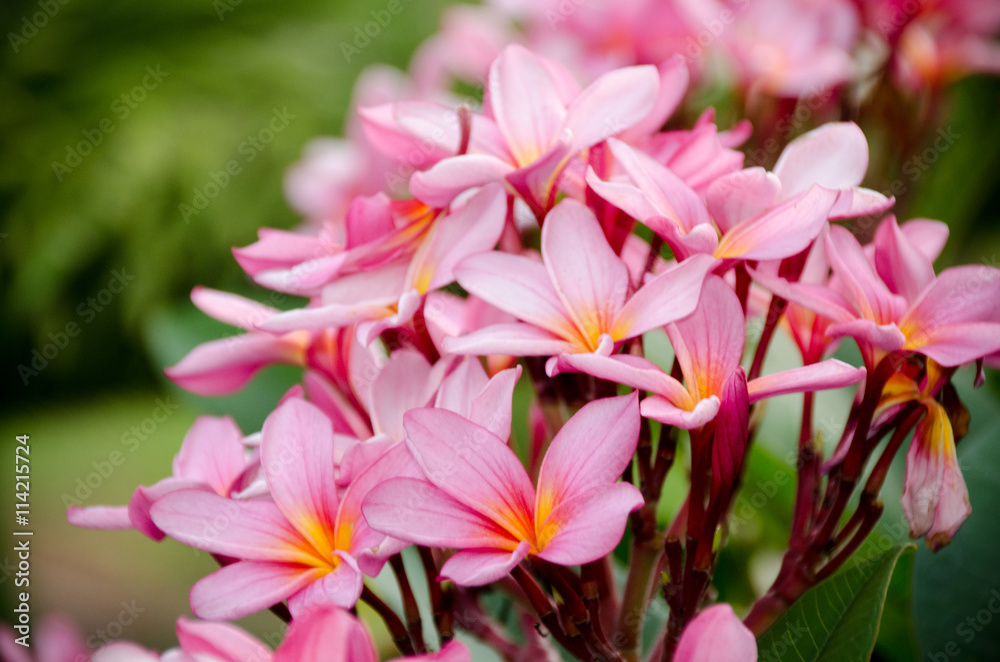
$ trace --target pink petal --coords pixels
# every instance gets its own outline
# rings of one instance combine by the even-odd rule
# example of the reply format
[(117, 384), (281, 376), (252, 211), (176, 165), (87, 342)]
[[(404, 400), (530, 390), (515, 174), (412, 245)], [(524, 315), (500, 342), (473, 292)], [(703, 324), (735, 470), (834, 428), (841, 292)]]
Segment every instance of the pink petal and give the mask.
[(459, 337), (445, 337), (442, 343), (445, 351), (452, 354), (481, 356), (494, 355), (525, 356), (553, 356), (564, 352), (573, 351), (573, 345), (560, 337), (531, 325), (522, 323), (493, 325)]
[(659, 90), (659, 73), (651, 64), (615, 69), (600, 76), (577, 96), (567, 108), (564, 127), (572, 133), (572, 151), (576, 152), (587, 148), (618, 133), (644, 119), (652, 112), (656, 104)]
[(200, 481), (185, 480), (169, 477), (158, 482), (152, 486), (138, 486), (131, 497), (127, 506), (128, 515), (132, 524), (139, 532), (155, 541), (161, 541), (166, 535), (152, 520), (151, 511), (152, 506), (157, 500), (170, 493), (182, 490), (197, 490), (211, 493), (214, 491), (208, 485)]
[(289, 626), (285, 638), (274, 654), (273, 662), (379, 662), (369, 634), (361, 622), (346, 611), (332, 607), (318, 606), (317, 608), (303, 611)]
[(596, 486), (586, 492), (575, 492), (567, 499), (559, 503), (543, 521), (539, 522), (539, 557), (554, 563), (570, 566), (591, 562), (611, 553), (621, 540), (628, 520), (629, 513), (643, 507), (644, 501), (639, 489), (628, 483), (620, 482)]
[(515, 169), (511, 164), (492, 155), (478, 154), (467, 154), (443, 159), (427, 170), (415, 173), (410, 180), (410, 192), (414, 197), (435, 208), (442, 208), (450, 204), (455, 197), (465, 191), (496, 182), (503, 182), (505, 177)]
[(892, 294), (875, 272), (857, 239), (845, 228), (838, 226), (832, 226), (826, 238), (826, 254), (835, 272), (848, 290), (848, 295), (861, 315), (880, 324), (896, 323), (906, 310), (907, 302), (902, 297)]
[(246, 247), (233, 249), (233, 255), (242, 268), (252, 277), (265, 271), (290, 268), (305, 261), (317, 258), (327, 252), (317, 236), (267, 228), (262, 228), (259, 232), (259, 241)]
[(746, 221), (734, 227), (723, 236), (715, 255), (721, 259), (766, 260), (787, 258), (806, 249), (825, 226), (829, 212), (837, 197), (837, 192), (817, 186), (802, 194), (787, 200), (763, 214)]
[(172, 538), (186, 545), (216, 554), (256, 561), (307, 562), (312, 557), (301, 548), (303, 541), (274, 504), (266, 501), (240, 501), (222, 498), (214, 494), (197, 490), (183, 490), (170, 493), (156, 500), (150, 511), (155, 525)]
[(243, 434), (231, 417), (202, 416), (197, 418), (183, 440), (180, 451), (175, 457), (173, 463), (173, 473), (174, 477), (206, 484), (221, 496), (226, 496), (235, 480), (243, 471), (246, 464), (242, 442)]
[(408, 410), (428, 406), (439, 383), (431, 381), (431, 366), (420, 352), (410, 349), (402, 349), (392, 353), (381, 371), (372, 383), (371, 419), (375, 433), (387, 434), (392, 440), (403, 440), (403, 416)]
[(324, 569), (294, 564), (253, 561), (239, 561), (218, 570), (198, 581), (191, 589), (190, 600), (192, 611), (200, 618), (208, 620), (234, 620), (268, 608), (285, 600), (324, 575)]
[(67, 509), (66, 514), (67, 521), (72, 525), (84, 528), (107, 530), (126, 530), (135, 528), (132, 523), (126, 506), (96, 506), (88, 507), (72, 506)]
[(240, 296), (199, 286), (193, 289), (191, 295), (192, 302), (204, 313), (215, 319), (230, 325), (249, 331), (255, 328), (256, 324), (278, 313), (277, 309)]
[(879, 192), (860, 187), (855, 187), (851, 189), (841, 190), (835, 203), (829, 214), (830, 220), (836, 220), (880, 214), (890, 208), (895, 202), (895, 198), (888, 198)]
[(743, 222), (761, 214), (775, 205), (781, 193), (781, 182), (776, 175), (769, 173), (761, 167), (753, 167), (729, 174), (716, 180), (708, 189), (706, 196), (708, 207), (721, 232), (725, 234)]
[(864, 134), (858, 126), (850, 122), (828, 123), (793, 140), (782, 153), (772, 172), (781, 179), (785, 200), (805, 191), (814, 185), (835, 189), (852, 188), (859, 185), (865, 176), (868, 165), (868, 145)]
[(858, 342), (870, 345), (888, 351), (894, 351), (903, 348), (906, 343), (906, 338), (897, 325), (892, 323), (881, 325), (870, 319), (858, 319), (852, 321), (837, 323), (828, 327), (826, 333), (827, 338), (837, 338), (846, 336), (855, 338)]
[(457, 263), (469, 256), (492, 250), (503, 232), (507, 213), (506, 194), (500, 184), (490, 184), (477, 193), (464, 204), (436, 221), (430, 235), (419, 248), (411, 263), (407, 278), (407, 289), (415, 289), (423, 294), (448, 284), (455, 280), (453, 271)]
[(908, 338), (905, 348), (918, 351), (946, 367), (954, 367), (980, 359), (1000, 350), (1000, 323), (972, 322), (938, 326), (925, 332), (919, 332)]
[(757, 662), (757, 646), (753, 633), (741, 623), (730, 605), (722, 603), (709, 607), (701, 612), (687, 625), (683, 631), (674, 656), (674, 662)]
[(368, 142), (385, 156), (393, 160), (403, 162), (417, 169), (422, 169), (442, 159), (453, 155), (458, 150), (460, 139), (455, 110), (441, 104), (426, 101), (410, 100), (357, 109)]
[(388, 309), (381, 314), (373, 314), (371, 319), (358, 323), (356, 330), (356, 337), (362, 345), (368, 346), (384, 331), (401, 327), (411, 321), (422, 305), (423, 297), (415, 288), (402, 293), (396, 303), (395, 311)]
[(856, 319), (858, 315), (853, 309), (850, 303), (838, 292), (825, 285), (816, 285), (802, 282), (790, 283), (785, 279), (765, 273), (761, 270), (749, 269), (750, 274), (755, 282), (769, 290), (775, 295), (813, 311), (835, 322), (846, 322)]
[(588, 207), (567, 197), (547, 215), (542, 231), (542, 253), (546, 268), (560, 298), (585, 338), (595, 340), (601, 334), (609, 330), (628, 293), (629, 279), (627, 268), (610, 247), (598, 221)]
[(410, 662), (471, 662), (470, 653), (466, 646), (457, 640), (452, 640), (443, 646), (438, 652), (425, 655), (421, 655), (410, 657)]
[(518, 539), (528, 539), (533, 519), (534, 489), (523, 467), (511, 449), (489, 431), (452, 412), (438, 409), (424, 409), (410, 411), (404, 418), (407, 445), (430, 481), (458, 501), (498, 523)]
[(875, 267), (878, 274), (891, 291), (902, 296), (908, 301), (915, 301), (923, 290), (934, 280), (935, 276), (931, 260), (903, 233), (896, 221), (895, 217), (890, 215), (880, 225), (874, 237), (875, 255)]
[(611, 335), (617, 340), (633, 337), (687, 316), (695, 310), (699, 300), (706, 275), (718, 263), (709, 255), (696, 255), (654, 276), (630, 298), (617, 317)]
[(645, 398), (640, 405), (641, 416), (656, 420), (664, 424), (690, 430), (701, 427), (715, 418), (719, 410), (720, 400), (718, 396), (711, 395), (698, 401), (693, 410), (681, 409), (662, 396), (655, 395)]
[(448, 579), (461, 586), (483, 586), (500, 580), (529, 554), (530, 544), (526, 541), (521, 541), (513, 551), (498, 551), (490, 549), (474, 549), (458, 551), (445, 562), (440, 571), (440, 577)]
[(664, 372), (658, 365), (642, 357), (624, 354), (605, 356), (595, 353), (560, 354), (557, 363), (557, 371), (577, 371), (638, 389), (648, 391), (665, 396), (672, 400), (683, 402), (690, 397), (680, 382)]
[(690, 316), (669, 326), (667, 332), (682, 370), (688, 391), (703, 397), (712, 394), (721, 394), (723, 388), (738, 365), (744, 348), (744, 331), (745, 321), (739, 300), (732, 288), (718, 276), (712, 275), (706, 278), (698, 306)]
[(511, 550), (516, 544), (511, 535), (491, 520), (460, 502), (439, 488), (424, 480), (404, 477), (388, 480), (372, 488), (363, 500), (362, 511), (369, 526), (377, 531), (408, 542), (434, 547), (500, 549)]
[(551, 511), (565, 501), (586, 493), (594, 488), (613, 484), (622, 474), (635, 452), (638, 441), (640, 423), (638, 394), (634, 392), (630, 395), (600, 399), (586, 405), (567, 421), (554, 438), (540, 467), (535, 510), (537, 520), (544, 519)]
[(335, 550), (333, 555), (339, 559), (337, 567), (316, 581), (311, 583), (289, 598), (289, 609), (294, 617), (313, 609), (319, 605), (328, 605), (346, 608), (354, 607), (363, 590), (363, 576), (354, 558), (340, 550)]
[[(633, 149), (621, 141), (612, 139), (608, 141), (608, 145), (617, 162), (624, 170), (637, 187), (640, 194), (645, 196), (657, 213), (637, 216), (629, 209), (621, 207), (639, 220), (645, 221), (648, 216), (665, 216), (682, 229), (689, 231), (695, 226), (711, 222), (706, 206), (699, 196), (681, 179), (670, 170), (642, 152)], [(616, 200), (608, 200), (616, 204)]]
[(636, 141), (660, 131), (679, 105), (687, 90), (690, 79), (690, 74), (683, 57), (673, 57), (658, 65), (659, 79), (659, 86), (656, 102), (653, 108), (647, 116), (621, 133), (623, 140)]
[(712, 477), (711, 496), (725, 501), (732, 492), (734, 483), (738, 480), (748, 442), (749, 405), (746, 375), (742, 367), (738, 366), (720, 391), (721, 399), (720, 408), (715, 420), (715, 430), (712, 441)]
[(333, 547), (332, 540), (338, 504), (335, 470), (335, 446), (332, 425), (317, 407), (302, 400), (289, 400), (277, 408), (266, 420), (262, 430), (261, 465), (275, 504), (288, 520), (313, 547), (323, 553)]
[(265, 366), (279, 363), (298, 364), (301, 360), (302, 350), (294, 344), (275, 336), (254, 332), (209, 342), (197, 346), (178, 363), (164, 371), (167, 377), (186, 390), (201, 395), (225, 395), (236, 392), (244, 386)]
[(455, 273), (459, 283), (463, 288), (489, 303), (527, 322), (565, 338), (574, 335), (574, 325), (568, 318), (563, 304), (550, 279), (545, 267), (525, 257), (494, 252), (471, 256), (456, 267)]
[(271, 658), (271, 651), (258, 640), (239, 628), (229, 624), (202, 622), (179, 618), (176, 624), (178, 642), (185, 653), (192, 655), (204, 655), (222, 662), (268, 662)]
[(860, 382), (866, 377), (865, 368), (857, 368), (835, 359), (829, 359), (821, 362), (760, 377), (750, 381), (748, 385), (749, 396), (751, 404), (764, 399), (789, 393), (795, 393), (839, 388)]
[(479, 394), (475, 396), (469, 404), (467, 418), (471, 421), (485, 428), (505, 442), (509, 439), (511, 431), (512, 409), (512, 400), (515, 387), (523, 369), (519, 365), (514, 368), (504, 370), (496, 374)]
[(901, 227), (903, 233), (913, 245), (917, 247), (932, 263), (937, 260), (947, 241), (949, 234), (948, 225), (940, 221), (925, 219), (913, 219), (904, 223)]
[(557, 83), (541, 60), (522, 46), (513, 44), (505, 48), (491, 66), (488, 81), (489, 103), (496, 122), (518, 164), (522, 166), (531, 163), (544, 153), (556, 138), (566, 114), (566, 110), (558, 90)]
[[(337, 531), (350, 531), (348, 545), (349, 551), (361, 557), (363, 552), (369, 551), (382, 543), (385, 537), (383, 533), (373, 531), (362, 515), (362, 506), (369, 492), (375, 487), (391, 479), (400, 478), (423, 478), (423, 473), (404, 444), (400, 442), (391, 447), (376, 460), (355, 475), (351, 483), (343, 495), (337, 517)], [(366, 573), (369, 569), (362, 565)]]
[(434, 406), (467, 416), (470, 403), (475, 394), (481, 393), (490, 381), (482, 365), (478, 358), (467, 357), (460, 360), (452, 371), (443, 380), (435, 396)]

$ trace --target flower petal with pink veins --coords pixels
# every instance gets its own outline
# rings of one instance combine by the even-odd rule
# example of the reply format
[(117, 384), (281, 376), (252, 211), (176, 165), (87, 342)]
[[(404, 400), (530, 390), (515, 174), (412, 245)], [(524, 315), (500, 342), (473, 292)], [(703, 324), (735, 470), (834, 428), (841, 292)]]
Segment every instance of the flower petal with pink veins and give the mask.
[(244, 449), (242, 444), (243, 434), (231, 417), (199, 416), (185, 436), (180, 449), (173, 462), (173, 477), (205, 483), (221, 496), (226, 496), (235, 480), (245, 468)]
[(901, 295), (909, 302), (914, 302), (925, 288), (933, 282), (935, 277), (932, 261), (903, 233), (894, 216), (889, 215), (879, 226), (874, 238), (874, 260), (877, 273), (892, 292)]
[(439, 409), (411, 410), (404, 418), (407, 446), (431, 482), (461, 503), (500, 524), (517, 539), (530, 539), (533, 506), (535, 499), (534, 489), (523, 467), (511, 449), (489, 431), (452, 412)]
[(713, 218), (723, 235), (741, 223), (761, 214), (772, 207), (778, 202), (781, 192), (781, 182), (776, 175), (768, 172), (761, 167), (752, 167), (722, 176), (707, 189), (706, 196), (707, 204)]
[(205, 620), (235, 620), (268, 608), (287, 599), (324, 575), (327, 570), (295, 564), (253, 561), (239, 561), (222, 568), (196, 582), (191, 590), (190, 597), (191, 608), (195, 615)]
[(329, 419), (315, 406), (302, 400), (292, 399), (279, 406), (266, 420), (262, 429), (261, 466), (275, 504), (289, 521), (312, 546), (322, 554), (327, 554), (334, 546), (331, 539), (335, 524), (338, 504), (334, 454), (335, 450), (333, 429)]
[(455, 110), (444, 105), (428, 101), (408, 100), (374, 106), (358, 108), (358, 113), (365, 136), (372, 146), (388, 158), (402, 161), (404, 157), (413, 168), (422, 169), (454, 154), (459, 146), (460, 138)]
[(905, 346), (907, 339), (896, 324), (892, 323), (881, 325), (870, 319), (857, 319), (850, 321), (833, 324), (827, 328), (826, 334), (828, 338), (852, 337), (862, 343), (868, 344), (886, 351), (893, 351), (901, 349)]
[(192, 302), (205, 314), (217, 320), (247, 331), (254, 329), (258, 323), (280, 312), (279, 310), (259, 303), (241, 296), (204, 287), (198, 286), (193, 289), (191, 293)]
[(805, 249), (825, 227), (829, 212), (837, 198), (836, 192), (815, 185), (804, 193), (789, 199), (768, 211), (736, 226), (723, 235), (715, 254), (720, 259), (764, 260), (781, 259), (794, 255)]
[[(481, 391), (469, 404), (466, 415), (471, 421), (485, 428), (505, 442), (509, 439), (511, 432), (512, 410), (512, 402), (514, 389), (523, 369), (519, 365), (514, 368), (504, 370), (496, 374)], [(478, 359), (469, 359), (474, 361), (478, 363)]]
[(289, 269), (298, 264), (318, 257), (317, 253), (334, 252), (334, 247), (324, 247), (318, 237), (289, 231), (262, 228), (258, 232), (259, 240), (249, 246), (233, 249), (233, 255), (242, 268), (253, 278), (265, 271)]
[(712, 395), (697, 402), (693, 410), (682, 409), (678, 407), (664, 397), (657, 395), (653, 395), (644, 399), (640, 404), (640, 411), (642, 416), (656, 420), (664, 424), (688, 430), (699, 428), (714, 419), (720, 409), (720, 401), (718, 396)]
[(629, 276), (626, 266), (610, 247), (598, 221), (587, 206), (568, 198), (556, 206), (547, 216), (542, 230), (541, 249), (546, 270), (563, 304), (585, 339), (594, 342), (600, 334), (608, 331), (625, 301), (629, 287)]
[(495, 120), (513, 156), (520, 167), (531, 163), (544, 153), (556, 138), (566, 116), (566, 109), (555, 80), (542, 60), (522, 46), (513, 44), (508, 46), (491, 65), (488, 80), (489, 103)]
[(602, 379), (663, 395), (678, 403), (690, 401), (690, 396), (681, 383), (663, 371), (659, 366), (645, 358), (626, 354), (604, 356), (594, 353), (571, 354), (565, 353), (558, 356), (556, 373), (572, 371), (584, 373)]
[(686, 317), (694, 311), (700, 299), (704, 281), (711, 269), (717, 265), (717, 261), (708, 255), (695, 255), (663, 271), (647, 281), (628, 301), (618, 314), (610, 335), (616, 340), (634, 337), (656, 328)]
[(751, 404), (764, 399), (784, 394), (823, 390), (845, 387), (863, 381), (867, 373), (864, 368), (856, 368), (836, 359), (830, 359), (821, 362), (756, 378), (748, 383), (749, 400)]
[(739, 364), (744, 346), (744, 317), (738, 297), (730, 286), (720, 277), (711, 274), (705, 281), (698, 306), (691, 315), (668, 326), (667, 332), (684, 376), (687, 389), (696, 400), (714, 394), (720, 394), (731, 375)]
[(574, 350), (574, 345), (560, 337), (530, 324), (520, 323), (509, 323), (492, 325), (459, 337), (445, 337), (442, 342), (443, 348), (447, 353), (465, 355), (553, 356)]
[(830, 189), (840, 189), (853, 188), (861, 183), (867, 171), (869, 156), (868, 144), (863, 132), (856, 124), (849, 122), (837, 122), (826, 124), (799, 137), (789, 143), (780, 156), (773, 171), (781, 180), (785, 199), (806, 191), (814, 184)]
[(336, 568), (288, 598), (289, 609), (293, 616), (297, 616), (314, 608), (318, 605), (330, 605), (349, 609), (355, 605), (363, 590), (363, 574), (352, 556), (337, 549), (333, 554), (339, 561)]
[(425, 480), (405, 477), (390, 479), (372, 488), (363, 499), (362, 512), (370, 527), (387, 535), (416, 544), (436, 547), (497, 549), (512, 550), (517, 544), (510, 534), (487, 517), (464, 505), (442, 490)]
[(487, 302), (513, 315), (523, 321), (546, 330), (563, 338), (571, 338), (575, 333), (575, 326), (568, 317), (563, 304), (544, 266), (526, 257), (494, 252), (490, 252), (466, 258), (454, 269), (459, 283), (466, 290)]
[(586, 493), (594, 488), (613, 484), (619, 478), (635, 452), (638, 441), (640, 422), (638, 394), (634, 392), (629, 395), (600, 399), (587, 404), (568, 420), (555, 436), (542, 462), (539, 473), (535, 512), (536, 521), (544, 520), (552, 510), (565, 501)]
[(541, 549), (537, 556), (553, 563), (569, 566), (592, 562), (612, 552), (622, 538), (630, 513), (642, 507), (644, 503), (643, 497), (637, 488), (629, 483), (620, 482), (598, 486), (584, 492), (574, 492), (566, 499), (558, 503), (545, 518), (538, 523), (537, 543)]
[(272, 561), (308, 563), (313, 557), (301, 549), (302, 537), (289, 523), (274, 504), (266, 501), (237, 501), (199, 490), (183, 490), (170, 493), (156, 500), (151, 509), (152, 521), (170, 537), (186, 545), (215, 554), (256, 561)]
[(274, 653), (273, 662), (379, 662), (369, 634), (361, 622), (346, 611), (338, 608), (320, 606), (302, 612), (289, 626), (284, 640)]
[(176, 632), (179, 644), (184, 652), (193, 656), (206, 656), (220, 662), (269, 662), (272, 652), (258, 640), (239, 628), (229, 624), (195, 621), (179, 617), (176, 624)]
[(661, 130), (679, 105), (687, 91), (690, 79), (690, 74), (683, 57), (673, 57), (658, 65), (659, 83), (657, 98), (653, 108), (648, 115), (619, 134), (625, 140), (633, 142), (644, 138)]
[(881, 325), (898, 322), (906, 311), (907, 303), (903, 297), (893, 294), (879, 278), (857, 239), (845, 228), (832, 225), (825, 239), (826, 254), (834, 271), (846, 287), (848, 295), (860, 315)]
[(503, 551), (491, 549), (463, 549), (451, 556), (442, 566), (439, 577), (448, 579), (462, 586), (483, 586), (502, 579), (529, 554), (530, 544), (526, 541), (521, 541), (513, 551)]
[(178, 364), (164, 370), (167, 377), (186, 390), (201, 395), (226, 395), (236, 392), (244, 386), (265, 366), (278, 363), (297, 364), (301, 361), (302, 350), (294, 344), (279, 337), (258, 333), (250, 333), (204, 343), (191, 350)]
[(738, 618), (729, 604), (721, 603), (703, 610), (683, 629), (674, 657), (674, 662), (757, 662), (757, 645), (753, 634)]
[(382, 433), (395, 440), (403, 440), (403, 415), (411, 409), (426, 407), (433, 396), (439, 381), (431, 382), (432, 369), (426, 358), (416, 350), (405, 348), (392, 353), (382, 369), (372, 383), (371, 418), (375, 434)]
[(572, 133), (572, 152), (581, 151), (618, 133), (644, 119), (652, 112), (657, 102), (660, 81), (657, 69), (650, 64), (616, 69), (603, 74), (581, 92), (568, 106), (563, 127)]
[(410, 191), (413, 196), (432, 207), (441, 208), (446, 206), (460, 194), (470, 189), (486, 185), (493, 182), (503, 182), (505, 177), (515, 170), (510, 163), (488, 154), (465, 154), (444, 159), (425, 171), (414, 173), (410, 180)]

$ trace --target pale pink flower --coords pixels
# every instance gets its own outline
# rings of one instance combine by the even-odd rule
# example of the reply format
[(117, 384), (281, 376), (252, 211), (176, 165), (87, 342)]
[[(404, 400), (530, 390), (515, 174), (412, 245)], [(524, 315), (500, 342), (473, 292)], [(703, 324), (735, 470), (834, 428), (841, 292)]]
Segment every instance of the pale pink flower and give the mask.
[(556, 435), (542, 463), (536, 489), (513, 451), (494, 433), (452, 412), (436, 409), (413, 410), (406, 417), (407, 445), (425, 476), (389, 480), (370, 491), (362, 507), (370, 526), (396, 538), (423, 545), (458, 549), (442, 566), (440, 575), (462, 585), (482, 585), (500, 579), (529, 554), (563, 566), (587, 563), (610, 553), (621, 538), (629, 513), (643, 505), (642, 496), (632, 484), (617, 482), (638, 445), (639, 419), (636, 395), (598, 400), (583, 407)]
[[(583, 372), (652, 393), (641, 404), (642, 415), (672, 425), (687, 429), (699, 428), (715, 418), (719, 410), (723, 391), (739, 366), (745, 343), (744, 331), (745, 321), (737, 295), (719, 276), (706, 278), (700, 303), (691, 315), (666, 327), (684, 378), (683, 384), (647, 358), (625, 354), (606, 356), (598, 354), (563, 354), (558, 357), (557, 369)], [(831, 359), (819, 363), (756, 378), (747, 384), (750, 403), (783, 394), (842, 387), (862, 381), (866, 373), (864, 369), (855, 368), (837, 360)]]
[(593, 213), (582, 204), (568, 198), (551, 211), (542, 229), (542, 265), (524, 256), (496, 253), (473, 256), (455, 269), (460, 284), (469, 292), (522, 320), (518, 323), (494, 325), (457, 338), (446, 338), (443, 345), (448, 352), (463, 354), (506, 354), (520, 356), (555, 356), (565, 353), (611, 353), (615, 344), (690, 314), (699, 300), (702, 280), (715, 263), (709, 256), (696, 256), (658, 274), (632, 294), (627, 266), (611, 249)]

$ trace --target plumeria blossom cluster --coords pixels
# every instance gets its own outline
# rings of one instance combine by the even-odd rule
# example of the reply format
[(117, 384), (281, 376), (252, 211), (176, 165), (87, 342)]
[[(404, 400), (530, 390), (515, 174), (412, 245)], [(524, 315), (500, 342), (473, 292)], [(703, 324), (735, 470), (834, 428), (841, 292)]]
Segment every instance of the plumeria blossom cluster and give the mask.
[[(692, 3), (636, 1), (597, 12), (590, 5), (505, 2), (450, 12), (443, 30), (419, 51), (410, 74), (368, 71), (356, 95), (359, 107), (344, 140), (317, 142), (286, 179), (289, 199), (307, 220), (298, 230), (261, 229), (258, 241), (233, 253), (255, 284), (306, 299), (303, 306), (282, 311), (240, 296), (199, 287), (191, 295), (198, 309), (245, 332), (198, 346), (165, 373), (178, 385), (201, 396), (236, 393), (269, 364), (298, 365), (303, 379), (273, 407), (261, 431), (246, 435), (229, 417), (199, 417), (184, 440), (169, 478), (137, 489), (127, 506), (70, 508), (68, 520), (83, 527), (136, 530), (154, 540), (171, 539), (213, 555), (220, 567), (190, 588), (191, 609), (201, 621), (178, 621), (178, 648), (160, 655), (123, 642), (105, 647), (94, 660), (376, 660), (370, 635), (355, 614), (359, 601), (374, 609), (407, 660), (469, 660), (455, 630), (484, 642), (506, 660), (559, 659), (560, 651), (581, 660), (755, 660), (757, 636), (806, 590), (837, 570), (861, 544), (881, 515), (880, 491), (893, 456), (906, 452), (906, 480), (901, 499), (912, 533), (935, 549), (949, 542), (972, 510), (955, 454), (967, 417), (950, 380), (961, 365), (995, 360), (1000, 352), (1000, 270), (988, 266), (933, 269), (949, 233), (941, 221), (892, 217), (893, 198), (861, 185), (868, 175), (869, 142), (854, 122), (828, 122), (787, 142), (770, 168), (745, 163), (748, 121), (720, 129), (710, 108), (685, 129), (674, 124), (690, 83), (705, 72), (683, 55), (687, 38), (699, 43)], [(798, 97), (812, 84), (834, 87), (849, 81), (860, 27), (892, 14), (894, 3), (818, 3), (734, 3), (701, 4), (728, 26), (711, 47), (734, 58), (749, 86), (780, 97)], [(791, 538), (778, 577), (741, 622), (729, 604), (713, 604), (712, 577), (765, 402), (786, 394), (802, 394), (801, 434), (787, 444), (799, 457)], [(914, 40), (928, 39), (942, 61), (986, 67), (997, 61), (981, 24), (965, 25), (957, 3), (927, 3), (885, 37), (903, 70), (928, 74)], [(815, 393), (848, 388), (855, 394), (839, 441), (827, 450), (813, 425)], [(285, 640), (274, 652), (227, 622), (268, 609), (291, 624)], [(654, 599), (669, 606), (669, 619), (653, 650), (640, 650), (642, 616)], [(666, 523), (656, 517), (664, 482), (670, 472), (680, 473), (688, 497)], [(436, 637), (427, 637), (404, 555), (424, 570)], [(777, 333), (789, 335), (802, 365), (775, 373), (764, 368)], [(524, 630), (513, 634), (481, 601), (486, 591), (503, 595)], [(399, 613), (370, 582), (384, 571), (396, 575)], [(459, 98), (451, 83), (482, 79), (482, 101)], [(830, 357), (845, 340), (861, 350), (859, 366)], [(669, 339), (671, 360), (649, 350), (655, 337)], [(555, 20), (572, 27), (546, 37), (542, 26)]]

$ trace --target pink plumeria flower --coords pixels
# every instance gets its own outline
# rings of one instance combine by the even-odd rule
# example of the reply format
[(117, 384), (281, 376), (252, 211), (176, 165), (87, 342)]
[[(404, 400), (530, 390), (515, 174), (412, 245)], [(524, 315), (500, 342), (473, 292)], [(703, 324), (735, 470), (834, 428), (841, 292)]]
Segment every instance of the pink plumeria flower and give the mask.
[(414, 410), (406, 416), (407, 445), (425, 476), (390, 480), (370, 491), (362, 507), (369, 526), (397, 538), (422, 545), (459, 549), (441, 568), (441, 576), (462, 585), (483, 585), (500, 579), (529, 554), (560, 565), (586, 564), (611, 552), (622, 537), (628, 514), (642, 506), (643, 498), (633, 485), (617, 481), (636, 449), (639, 428), (638, 400), (635, 395), (598, 400), (583, 407), (556, 435), (541, 465), (536, 489), (512, 450), (487, 429), (451, 412), (435, 409)]
[(412, 254), (406, 255), (375, 268), (343, 276), (322, 287), (320, 295), (310, 307), (281, 313), (269, 318), (258, 325), (260, 329), (273, 333), (286, 333), (302, 329), (317, 330), (357, 323), (358, 339), (367, 346), (384, 330), (401, 326), (410, 321), (422, 304), (424, 295), (454, 281), (454, 266), (467, 256), (491, 250), (500, 238), (506, 218), (506, 202), (501, 187), (494, 185), (485, 187), (465, 202), (442, 215), (433, 217), (413, 238)]
[(698, 300), (703, 279), (716, 262), (708, 256), (696, 256), (658, 274), (631, 295), (629, 272), (624, 262), (612, 251), (593, 213), (580, 202), (567, 198), (550, 212), (543, 228), (541, 253), (544, 264), (517, 255), (490, 253), (471, 257), (456, 268), (459, 283), (469, 292), (522, 320), (517, 323), (496, 325), (443, 341), (446, 351), (458, 354), (507, 354), (517, 356), (557, 356), (564, 353), (599, 353), (609, 356), (615, 344), (692, 313)]
[(947, 412), (944, 407), (933, 399), (925, 398), (921, 400), (926, 408), (926, 414), (916, 427), (907, 456), (905, 481), (902, 502), (904, 512), (910, 524), (910, 537), (925, 537), (929, 548), (937, 550), (950, 542), (962, 524), (971, 513), (968, 491), (958, 463), (953, 429)]
[(559, 176), (572, 157), (643, 120), (654, 110), (658, 99), (659, 74), (653, 66), (628, 67), (608, 72), (581, 91), (570, 73), (555, 62), (541, 58), (519, 45), (509, 45), (492, 64), (487, 85), (487, 100), (489, 112), (503, 138), (506, 154), (467, 154), (444, 159), (429, 169), (413, 176), (410, 189), (415, 196), (431, 205), (442, 206), (464, 191), (491, 182), (503, 182), (523, 199), (540, 220), (554, 203)]
[(237, 560), (198, 582), (191, 590), (191, 609), (200, 617), (214, 620), (239, 618), (288, 599), (293, 616), (307, 605), (328, 603), (346, 607), (353, 606), (362, 590), (362, 573), (377, 574), (385, 560), (373, 551), (386, 537), (371, 530), (360, 516), (360, 501), (371, 487), (391, 476), (420, 474), (400, 444), (355, 477), (342, 498), (338, 497), (334, 435), (330, 422), (315, 406), (294, 398), (283, 403), (268, 418), (262, 431), (261, 466), (273, 501), (236, 501), (200, 491), (188, 490), (174, 492), (157, 500), (150, 511), (156, 526), (183, 544)]
[[(920, 353), (947, 367), (953, 367), (984, 357), (1000, 349), (1000, 269), (986, 266), (967, 266), (948, 269), (935, 276), (930, 256), (889, 216), (878, 229), (871, 259), (849, 230), (832, 226), (825, 240), (826, 255), (832, 264), (836, 288), (820, 288), (774, 282), (767, 285), (782, 297), (810, 308), (832, 320), (826, 335), (833, 337), (850, 336), (856, 339), (870, 368), (885, 353), (899, 350)], [(941, 235), (924, 221), (920, 221), (921, 228), (912, 236)]]
[[(693, 314), (666, 327), (684, 378), (683, 385), (650, 360), (633, 355), (563, 354), (558, 357), (557, 369), (583, 372), (653, 393), (642, 401), (641, 414), (666, 424), (688, 429), (699, 428), (714, 419), (719, 410), (721, 394), (739, 365), (745, 342), (745, 321), (737, 295), (719, 276), (706, 278), (701, 299)], [(861, 381), (867, 372), (862, 368), (855, 368), (837, 360), (830, 360), (753, 379), (747, 385), (750, 403), (782, 394), (843, 387)]]
[(674, 662), (756, 662), (758, 655), (756, 641), (753, 634), (738, 618), (729, 604), (720, 603), (703, 610), (684, 628), (673, 657)]
[[(321, 606), (308, 610), (293, 620), (282, 643), (274, 653), (273, 662), (378, 662), (379, 659), (370, 636), (361, 621), (342, 609)], [(397, 662), (470, 662), (469, 650), (461, 643), (453, 640), (434, 653), (397, 658)]]
[(166, 535), (154, 523), (150, 516), (150, 508), (155, 501), (165, 495), (176, 491), (194, 489), (225, 497), (243, 487), (243, 481), (252, 465), (242, 433), (230, 417), (200, 416), (194, 423), (184, 438), (180, 450), (174, 459), (172, 475), (149, 487), (138, 486), (126, 507), (100, 506), (85, 507), (73, 506), (67, 509), (67, 521), (76, 526), (98, 529), (135, 529), (154, 540), (162, 540)]
[[(446, 354), (443, 341), (450, 336), (460, 336), (491, 325), (511, 323), (517, 321), (513, 316), (473, 295), (461, 297), (442, 290), (428, 294), (423, 311), (428, 332), (439, 354)], [(494, 374), (513, 365), (515, 358), (505, 355), (487, 355), (485, 359), (490, 374)]]

